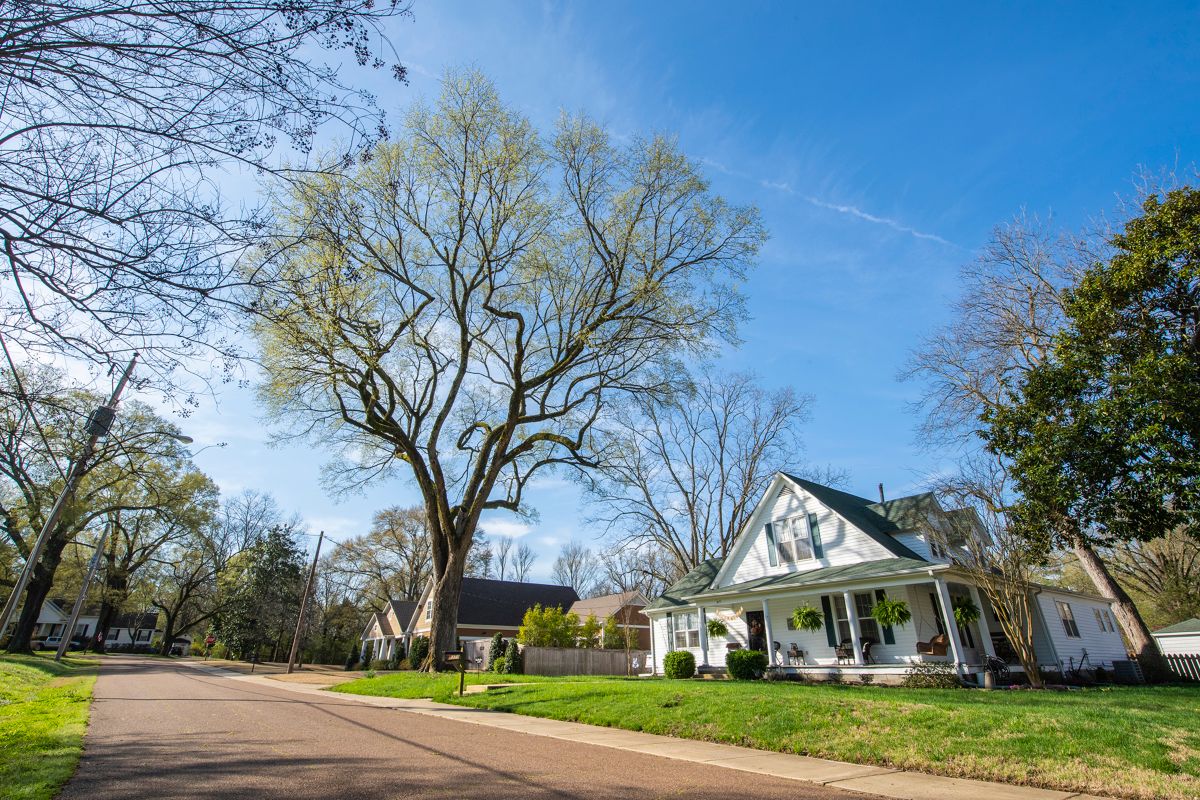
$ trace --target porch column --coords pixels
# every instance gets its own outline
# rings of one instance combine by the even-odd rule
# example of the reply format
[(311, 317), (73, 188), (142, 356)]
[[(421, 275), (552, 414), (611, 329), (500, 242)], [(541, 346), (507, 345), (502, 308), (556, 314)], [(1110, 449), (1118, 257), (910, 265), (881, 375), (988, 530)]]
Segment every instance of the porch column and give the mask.
[(708, 649), (708, 639), (706, 621), (706, 609), (703, 607), (698, 607), (699, 623), (699, 640), (701, 651), (701, 662), (702, 666), (709, 666)]
[(861, 634), (853, 593), (849, 591), (844, 591), (843, 596), (846, 606), (848, 619), (854, 651), (856, 665), (863, 665), (865, 661), (862, 647)]
[(995, 657), (996, 655), (991, 636), (990, 627), (987, 621), (987, 616), (977, 586), (973, 584), (968, 584), (969, 592), (972, 600), (980, 611), (980, 614), (977, 623), (981, 637), (981, 641), (980, 645), (983, 653), (989, 657)]
[(768, 664), (774, 666), (774, 656), (773, 633), (768, 605), (768, 600), (762, 599), (762, 607), (764, 619), (764, 632), (766, 639), (766, 650), (768, 657)]
[(366, 660), (367, 650), (370, 645), (370, 640), (364, 639), (362, 645), (360, 653), (359, 661), (361, 662)]
[(938, 595), (939, 602), (942, 608), (945, 626), (949, 640), (956, 670), (961, 676), (963, 664), (963, 651), (955, 618), (953, 614), (951, 598), (945, 580), (940, 577), (935, 577), (934, 582)]
[[(651, 675), (657, 674), (657, 667), (655, 647), (655, 618), (647, 617), (650, 622), (650, 634), (649, 638), (650, 650), (650, 671)], [(665, 616), (663, 620), (665, 625)]]

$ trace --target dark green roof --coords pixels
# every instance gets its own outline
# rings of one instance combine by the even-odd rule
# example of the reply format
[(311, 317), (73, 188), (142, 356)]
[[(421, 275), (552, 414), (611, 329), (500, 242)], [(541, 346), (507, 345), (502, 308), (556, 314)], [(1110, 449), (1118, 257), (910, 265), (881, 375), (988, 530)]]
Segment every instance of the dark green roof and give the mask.
[(904, 531), (921, 530), (926, 526), (930, 515), (941, 510), (932, 493), (926, 493), (899, 498), (885, 502), (869, 504), (868, 508), (888, 521), (896, 531)]
[[(912, 559), (924, 562), (922, 557), (896, 540), (891, 534), (902, 530), (897, 524), (880, 513), (875, 507), (879, 505), (863, 498), (784, 473), (787, 478), (799, 485), (821, 502), (842, 516), (898, 558)], [(897, 503), (911, 498), (902, 498), (891, 503)]]
[(1157, 634), (1194, 633), (1200, 633), (1200, 618), (1192, 618), (1157, 630), (1153, 632)]
[(923, 570), (933, 566), (927, 560), (898, 557), (847, 565), (833, 566), (807, 571), (764, 577), (702, 592), (693, 592), (692, 596), (699, 595), (698, 599), (711, 595), (780, 588), (795, 588), (813, 585), (882, 577), (905, 572)]
[(649, 611), (662, 608), (668, 608), (687, 604), (684, 597), (700, 593), (709, 587), (723, 564), (725, 558), (714, 558), (702, 562), (671, 586), (658, 598), (646, 606), (644, 610)]

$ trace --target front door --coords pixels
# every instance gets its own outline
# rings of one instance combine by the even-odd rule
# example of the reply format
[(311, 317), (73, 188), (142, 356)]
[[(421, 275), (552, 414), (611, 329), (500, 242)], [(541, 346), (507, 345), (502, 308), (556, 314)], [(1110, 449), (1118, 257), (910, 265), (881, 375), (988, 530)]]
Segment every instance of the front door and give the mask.
[(747, 611), (745, 615), (747, 623), (748, 637), (748, 649), (755, 650), (766, 653), (767, 649), (764, 618), (763, 611)]

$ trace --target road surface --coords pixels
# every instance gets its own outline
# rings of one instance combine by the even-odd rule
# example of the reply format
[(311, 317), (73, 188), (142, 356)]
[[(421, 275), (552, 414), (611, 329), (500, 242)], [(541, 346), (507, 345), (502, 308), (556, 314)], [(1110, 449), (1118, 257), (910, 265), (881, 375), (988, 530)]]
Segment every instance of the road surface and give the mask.
[(865, 795), (719, 767), (521, 733), (353, 702), (334, 695), (317, 697), (236, 680), (161, 659), (106, 656), (95, 689), (95, 699), (80, 768), (60, 796), (64, 800), (160, 800), (164, 798), (247, 798), (413, 800), (420, 798), (502, 798), (581, 800), (593, 798), (736, 800), (863, 800)]

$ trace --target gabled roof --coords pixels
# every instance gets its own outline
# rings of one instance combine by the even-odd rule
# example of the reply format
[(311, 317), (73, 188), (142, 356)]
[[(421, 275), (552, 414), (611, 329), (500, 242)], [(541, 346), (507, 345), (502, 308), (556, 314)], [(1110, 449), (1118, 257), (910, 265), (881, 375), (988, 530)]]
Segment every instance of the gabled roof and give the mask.
[[(811, 494), (819, 501), (841, 516), (897, 557), (925, 561), (922, 557), (898, 541), (890, 534), (899, 532), (903, 529), (894, 521), (880, 512), (885, 511), (895, 516), (908, 518), (911, 512), (905, 504), (888, 509), (876, 509), (882, 504), (788, 474), (782, 473), (790, 480)], [(912, 498), (899, 498), (891, 503), (901, 503)]]
[[(395, 636), (395, 632), (392, 627), (386, 613), (382, 612), (373, 612), (372, 617), (372, 621), (378, 628), (382, 636)], [(372, 627), (369, 622), (368, 630)]]
[(684, 598), (704, 591), (709, 588), (725, 560), (724, 558), (714, 558), (702, 562), (667, 589), (663, 594), (648, 605), (644, 610), (654, 610), (675, 607), (689, 604)]
[(132, 612), (118, 615), (111, 622), (109, 626), (110, 630), (120, 628), (145, 630), (143, 629), (157, 629), (158, 614), (154, 612), (142, 613)]
[(797, 588), (888, 576), (904, 573), (925, 571), (931, 568), (944, 568), (945, 565), (935, 565), (923, 559), (898, 557), (845, 565), (826, 567), (808, 571), (787, 573), (782, 575), (767, 576), (693, 594), (692, 601), (701, 600), (706, 597), (778, 588)]
[(626, 606), (646, 606), (648, 602), (644, 596), (638, 591), (631, 591), (622, 593), (612, 594), (578, 600), (571, 607), (569, 611), (577, 614), (583, 620), (589, 615), (595, 615), (600, 621), (617, 614)]
[(401, 627), (399, 631), (393, 631), (392, 635), (404, 635), (412, 619), (417, 606), (417, 602), (413, 600), (391, 600), (390, 606), (395, 618), (399, 623)]
[(579, 598), (574, 589), (566, 586), (475, 578), (464, 578), (459, 607), (458, 624), (486, 626), (520, 626), (526, 610), (537, 604), (546, 607), (570, 608)]
[(1200, 633), (1200, 618), (1191, 618), (1159, 629), (1151, 633), (1155, 634), (1177, 634)]
[(941, 508), (931, 491), (877, 503), (872, 503), (866, 507), (877, 514), (893, 526), (888, 532), (919, 530), (926, 526), (931, 515), (941, 512)]

